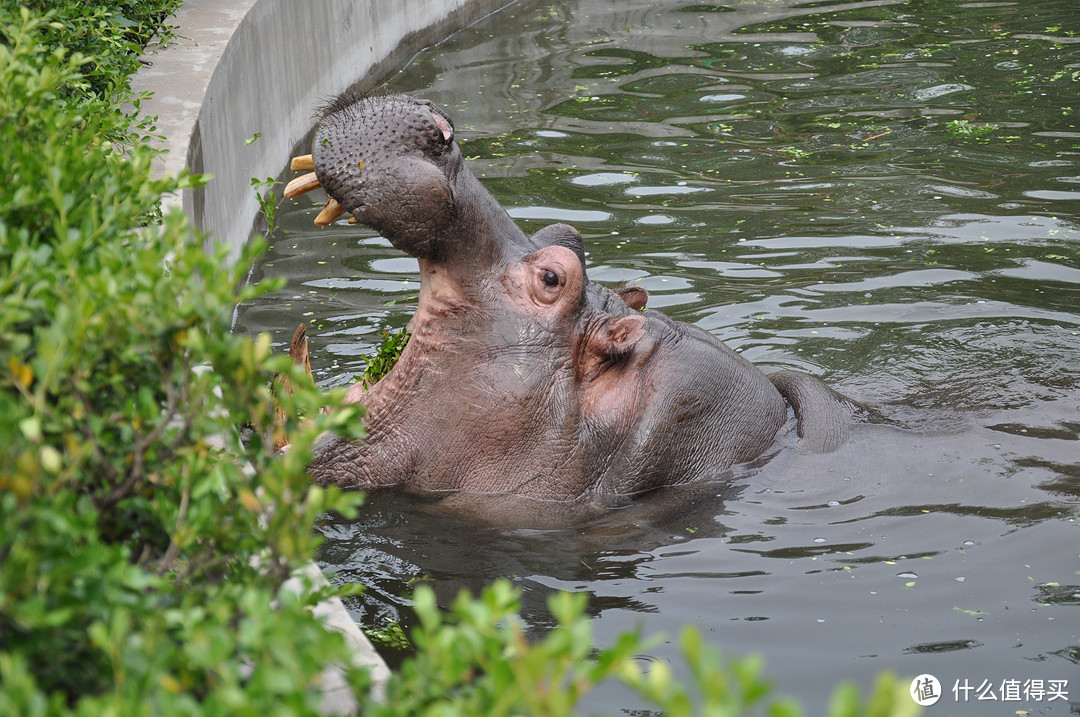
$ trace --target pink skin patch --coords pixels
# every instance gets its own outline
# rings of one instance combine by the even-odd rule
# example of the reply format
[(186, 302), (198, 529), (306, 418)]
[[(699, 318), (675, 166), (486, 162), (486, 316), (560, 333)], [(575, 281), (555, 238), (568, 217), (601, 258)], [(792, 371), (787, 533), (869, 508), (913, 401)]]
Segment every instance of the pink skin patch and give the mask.
[(445, 141), (451, 141), (453, 134), (453, 130), (448, 121), (436, 113), (432, 113), (432, 116), (436, 125), (441, 131)]

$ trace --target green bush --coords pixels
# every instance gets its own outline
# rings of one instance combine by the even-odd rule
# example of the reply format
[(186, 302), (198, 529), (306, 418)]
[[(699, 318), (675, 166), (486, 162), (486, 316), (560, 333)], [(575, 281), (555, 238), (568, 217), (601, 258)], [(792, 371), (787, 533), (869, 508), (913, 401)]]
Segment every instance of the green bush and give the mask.
[(50, 46), (64, 48), (70, 55), (80, 57), (78, 79), (63, 88), (64, 94), (110, 96), (128, 89), (128, 79), (139, 67), (138, 53), (155, 34), (167, 39), (169, 31), (162, 22), (181, 5), (181, 0), (124, 0), (109, 2), (94, 0), (59, 2), (52, 0), (24, 0), (16, 4), (4, 0), (4, 13), (9, 19), (17, 16), (17, 7), (21, 5), (37, 18), (47, 14), (49, 22), (41, 28), (43, 38)]
[[(229, 333), (232, 307), (256, 290), (241, 289), (244, 264), (226, 270), (222, 256), (208, 257), (180, 215), (146, 227), (162, 193), (187, 180), (150, 180), (151, 149), (139, 137), (137, 120), (120, 109), (132, 99), (121, 82), (88, 83), (86, 71), (102, 64), (58, 44), (71, 29), (57, 18), (6, 7), (0, 10), (0, 159), (6, 186), (0, 197), (0, 694), (0, 714), (176, 714), (313, 713), (322, 666), (347, 658), (342, 638), (321, 629), (305, 602), (279, 589), (293, 568), (309, 560), (315, 544), (311, 521), (329, 508), (349, 512), (357, 498), (310, 487), (303, 469), (314, 432), (349, 421), (349, 413), (320, 414), (325, 399), (313, 390), (295, 392), (286, 405), (316, 418), (310, 428), (291, 427), (295, 446), (283, 459), (273, 457), (271, 376), (291, 369), (285, 356), (272, 356), (267, 338), (255, 342)], [(245, 446), (233, 439), (236, 423), (249, 423), (258, 438)]]

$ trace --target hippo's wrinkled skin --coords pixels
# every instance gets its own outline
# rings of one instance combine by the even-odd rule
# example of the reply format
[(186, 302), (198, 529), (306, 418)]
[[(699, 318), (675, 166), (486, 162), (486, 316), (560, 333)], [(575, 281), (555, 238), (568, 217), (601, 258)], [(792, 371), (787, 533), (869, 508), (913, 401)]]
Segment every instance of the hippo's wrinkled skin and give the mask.
[(617, 292), (588, 281), (580, 233), (566, 225), (551, 225), (528, 238), (465, 166), (449, 117), (432, 103), (400, 95), (375, 98), (341, 98), (326, 110), (314, 141), (312, 159), (319, 184), (350, 214), (419, 260), (421, 281), (418, 309), (410, 325), (412, 337), (394, 370), (366, 391), (356, 384), (347, 398), (365, 406), (368, 437), (360, 445), (325, 436), (309, 469), (318, 483), (365, 489), (390, 486), (425, 494), (500, 494), (558, 502), (583, 501), (604, 505), (662, 486), (723, 478), (730, 467), (762, 456), (785, 430), (793, 406), (801, 443), (813, 450), (831, 450), (842, 438), (846, 412), (839, 396), (812, 377), (788, 371), (767, 376), (707, 332), (643, 308), (647, 295), (640, 287)]

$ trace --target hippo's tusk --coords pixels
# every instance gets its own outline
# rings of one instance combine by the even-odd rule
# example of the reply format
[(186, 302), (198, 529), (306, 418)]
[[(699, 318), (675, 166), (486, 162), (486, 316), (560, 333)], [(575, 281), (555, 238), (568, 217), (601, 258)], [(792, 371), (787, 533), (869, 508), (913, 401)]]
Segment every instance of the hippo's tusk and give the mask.
[(317, 226), (324, 227), (330, 224), (345, 212), (344, 208), (333, 198), (329, 198), (326, 203), (323, 209), (318, 215), (314, 221)]
[[(289, 353), (294, 365), (303, 367), (306, 378), (305, 383), (310, 386), (313, 382), (310, 366), (308, 341), (306, 335), (306, 325), (301, 323), (295, 333), (291, 342)], [(272, 431), (275, 450), (286, 450), (290, 444), (286, 429), (289, 417), (279, 401), (275, 400), (274, 405), (274, 418)], [(277, 374), (273, 380), (283, 396), (292, 396), (294, 389), (294, 385), (288, 374)]]
[(295, 332), (290, 345), (290, 349), (289, 353), (294, 365), (303, 366), (309, 383), (313, 383), (312, 375), (310, 365), (308, 341), (306, 335), (306, 325), (301, 323)]
[(293, 171), (310, 171), (315, 169), (312, 153), (306, 155), (296, 156), (291, 159), (290, 169)]
[(284, 192), (284, 197), (290, 199), (305, 193), (321, 187), (321, 185), (314, 171), (292, 179), (286, 186)]

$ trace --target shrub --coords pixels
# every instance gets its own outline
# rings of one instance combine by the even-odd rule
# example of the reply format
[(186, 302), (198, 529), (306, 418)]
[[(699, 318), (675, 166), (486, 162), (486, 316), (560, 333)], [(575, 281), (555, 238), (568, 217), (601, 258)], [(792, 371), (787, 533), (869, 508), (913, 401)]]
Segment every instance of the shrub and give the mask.
[[(80, 57), (78, 80), (63, 88), (65, 93), (106, 97), (128, 89), (128, 79), (139, 67), (138, 54), (155, 33), (167, 40), (169, 30), (163, 25), (164, 19), (181, 5), (181, 0), (124, 0), (109, 2), (94, 0), (59, 2), (52, 0), (23, 0), (20, 4), (36, 17), (48, 15), (49, 22), (41, 28), (43, 38), (50, 46), (64, 48), (70, 55)], [(17, 14), (9, 7), (4, 12), (11, 18)]]
[[(257, 290), (241, 287), (245, 266), (226, 270), (222, 256), (208, 257), (180, 215), (147, 227), (162, 193), (186, 180), (148, 180), (152, 150), (139, 138), (137, 120), (120, 108), (132, 99), (117, 82), (87, 83), (86, 68), (100, 63), (56, 44), (68, 28), (54, 16), (4, 8), (0, 50), (0, 161), (7, 185), (0, 197), (0, 687), (0, 713), (30, 715), (69, 710), (85, 714), (312, 713), (322, 666), (347, 658), (341, 638), (320, 628), (304, 601), (279, 589), (293, 568), (310, 559), (314, 547), (313, 518), (328, 509), (354, 510), (357, 498), (310, 487), (303, 469), (313, 432), (349, 421), (348, 413), (319, 414), (325, 399), (312, 389), (282, 400), (315, 419), (310, 429), (291, 426), (295, 446), (282, 460), (272, 456), (272, 374), (291, 370), (285, 357), (272, 357), (268, 337), (253, 341), (229, 334), (232, 306)], [(228, 439), (238, 422), (251, 423), (259, 439), (245, 446)]]

